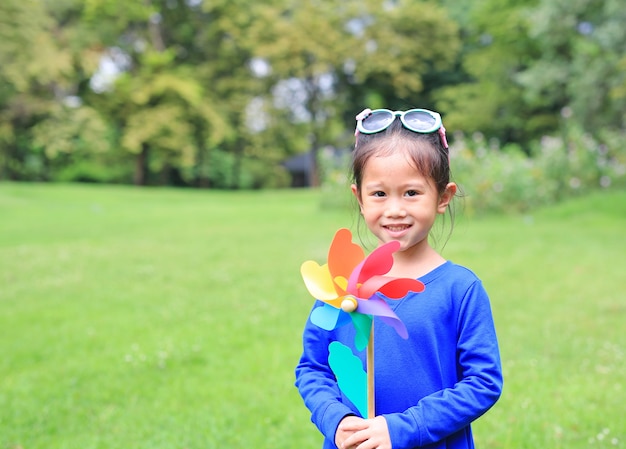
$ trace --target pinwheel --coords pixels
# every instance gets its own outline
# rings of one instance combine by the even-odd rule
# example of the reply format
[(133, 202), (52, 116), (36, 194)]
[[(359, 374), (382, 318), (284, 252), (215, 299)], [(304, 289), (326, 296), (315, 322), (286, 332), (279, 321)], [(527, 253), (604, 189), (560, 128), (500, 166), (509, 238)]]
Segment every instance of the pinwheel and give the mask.
[[(424, 291), (424, 284), (415, 279), (401, 278), (386, 276), (393, 266), (393, 253), (399, 249), (401, 243), (393, 241), (380, 246), (365, 258), (363, 248), (352, 242), (351, 232), (347, 229), (340, 229), (335, 235), (329, 250), (327, 264), (320, 265), (313, 261), (305, 261), (301, 267), (301, 273), (306, 286), (311, 295), (325, 304), (312, 310), (310, 319), (312, 323), (327, 331), (352, 323), (355, 328), (355, 347), (360, 351), (367, 347), (367, 376), (368, 416), (374, 417), (373, 390), (374, 386), (373, 369), (373, 316), (379, 317), (381, 321), (394, 328), (401, 338), (408, 338), (407, 329), (382, 296), (392, 299), (401, 299), (410, 291), (418, 293)], [(341, 388), (344, 383), (336, 371), (340, 388), (349, 398), (355, 394), (349, 394)]]

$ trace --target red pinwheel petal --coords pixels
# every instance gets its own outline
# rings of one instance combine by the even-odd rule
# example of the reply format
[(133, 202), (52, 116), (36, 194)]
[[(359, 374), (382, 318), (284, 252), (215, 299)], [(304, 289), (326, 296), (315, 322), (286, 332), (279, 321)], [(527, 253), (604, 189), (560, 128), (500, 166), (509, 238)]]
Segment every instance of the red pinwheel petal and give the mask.
[(373, 276), (386, 274), (390, 271), (393, 265), (393, 258), (392, 254), (400, 248), (401, 244), (397, 241), (391, 241), (375, 249), (363, 262), (357, 281), (358, 283), (362, 283)]
[(376, 249), (354, 269), (349, 278), (347, 290), (350, 294), (367, 298), (372, 295), (359, 295), (358, 293), (360, 284), (364, 284), (369, 279), (375, 276), (383, 275), (390, 271), (393, 264), (393, 258), (392, 254), (399, 249), (401, 243), (394, 241), (381, 246)]
[(358, 293), (356, 296), (367, 299), (374, 295), (377, 291), (392, 299), (399, 299), (407, 295), (409, 291), (420, 293), (426, 288), (423, 283), (415, 279), (405, 278), (397, 278), (386, 276), (375, 276), (365, 281), (358, 289)]
[(409, 291), (420, 293), (425, 290), (424, 284), (419, 280), (407, 278), (395, 278), (378, 289), (378, 291), (387, 297), (393, 299), (399, 299), (407, 295)]
[(364, 251), (360, 246), (352, 242), (352, 234), (348, 229), (342, 228), (337, 231), (331, 244), (328, 255), (328, 267), (333, 279), (339, 276), (348, 278), (354, 269), (364, 258)]

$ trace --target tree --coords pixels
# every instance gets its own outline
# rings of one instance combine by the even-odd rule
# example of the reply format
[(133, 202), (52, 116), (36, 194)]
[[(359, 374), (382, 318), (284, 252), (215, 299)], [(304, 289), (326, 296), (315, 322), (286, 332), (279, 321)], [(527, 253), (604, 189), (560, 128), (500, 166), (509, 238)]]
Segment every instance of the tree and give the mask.
[[(143, 63), (141, 74), (125, 75), (117, 84), (116, 94), (125, 100), (124, 125), (121, 136), (121, 145), (136, 157), (135, 183), (141, 185), (146, 184), (150, 164), (153, 169), (165, 176), (175, 173), (187, 182), (193, 181), (194, 167), (198, 163), (199, 151), (208, 142), (217, 143), (224, 139), (229, 126), (214, 110), (215, 105), (206, 104), (207, 96), (201, 85), (184, 66), (162, 71), (151, 64)], [(209, 129), (214, 130), (209, 137), (204, 134)], [(169, 184), (171, 180), (164, 180), (164, 184)], [(123, 112), (119, 110), (120, 117)]]
[(65, 37), (56, 26), (42, 3), (35, 0), (7, 0), (0, 3), (0, 138), (2, 162), (0, 166), (0, 177), (5, 176), (12, 179), (27, 177), (41, 178), (45, 176), (45, 156), (32, 152), (30, 129), (50, 114), (71, 88), (73, 70), (71, 53), (62, 47), (61, 43)]
[(456, 85), (443, 88), (438, 92), (440, 109), (447, 111), (446, 122), (451, 129), (462, 129), (470, 133), (478, 131), (502, 141), (520, 143), (529, 151), (530, 143), (543, 135), (557, 132), (564, 118), (596, 136), (603, 129), (622, 129), (625, 123), (626, 97), (626, 77), (623, 69), (626, 65), (626, 31), (623, 26), (626, 16), (626, 11), (619, 0), (582, 0), (573, 2), (566, 0), (488, 0), (474, 5), (462, 31), (467, 37), (461, 61), (467, 78)]
[(114, 50), (122, 53), (128, 61), (119, 71), (117, 78), (108, 88), (96, 95), (92, 94), (90, 98), (101, 110), (105, 110), (118, 131), (120, 146), (134, 156), (135, 171), (134, 182), (141, 185), (150, 182), (150, 172), (160, 173), (159, 183), (197, 183), (203, 172), (197, 167), (205, 162), (207, 148), (222, 143), (232, 135), (231, 126), (221, 113), (222, 107), (211, 90), (207, 89), (206, 71), (202, 67), (203, 59), (198, 37), (193, 33), (205, 27), (208, 17), (187, 1), (155, 1), (130, 5), (126, 2), (115, 0), (91, 0), (85, 11), (86, 19), (125, 17), (109, 35), (108, 25), (101, 29), (103, 37), (111, 35), (103, 52)]
[(621, 0), (582, 0), (574, 2), (563, 0), (542, 0), (530, 14), (530, 36), (538, 42), (541, 56), (518, 77), (525, 89), (527, 102), (531, 104), (551, 104), (558, 114), (564, 114), (584, 130), (598, 137), (602, 128), (623, 129), (626, 125), (626, 76), (624, 70), (626, 66), (626, 10)]
[[(423, 78), (427, 73), (448, 68), (455, 59), (459, 44), (456, 25), (447, 18), (445, 11), (434, 2), (418, 1), (405, 1), (387, 2), (375, 0), (353, 1), (282, 0), (256, 8), (259, 19), (249, 30), (248, 38), (254, 54), (261, 60), (268, 63), (269, 69), (266, 77), (271, 95), (265, 98), (266, 111), (284, 110), (285, 122), (272, 124), (288, 133), (296, 129), (305, 135), (315, 162), (321, 146), (353, 140), (345, 131), (345, 121), (366, 104), (376, 107), (386, 104), (415, 104), (424, 87)], [(314, 183), (318, 179), (314, 172)]]
[(459, 70), (466, 75), (455, 85), (443, 87), (435, 93), (439, 109), (446, 112), (446, 126), (451, 130), (462, 130), (468, 133), (480, 132), (489, 137), (495, 137), (504, 142), (526, 143), (556, 126), (553, 104), (549, 102), (529, 104), (525, 101), (525, 87), (518, 77), (539, 55), (536, 41), (529, 36), (530, 20), (528, 12), (536, 0), (489, 0), (474, 4), (467, 14), (462, 30), (465, 44), (461, 55)]

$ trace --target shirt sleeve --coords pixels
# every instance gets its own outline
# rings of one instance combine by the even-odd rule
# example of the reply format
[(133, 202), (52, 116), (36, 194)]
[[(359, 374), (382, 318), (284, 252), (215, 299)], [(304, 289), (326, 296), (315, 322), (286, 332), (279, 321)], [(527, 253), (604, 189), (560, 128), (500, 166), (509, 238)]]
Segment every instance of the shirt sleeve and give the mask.
[(403, 412), (384, 415), (387, 421), (393, 448), (398, 449), (419, 447), (440, 441), (466, 427), (493, 406), (500, 396), (503, 383), (498, 345), (488, 296), (478, 279), (466, 291), (459, 308), (457, 324), (457, 381), (452, 387), (443, 389), (423, 398), (414, 406), (409, 408)]
[(311, 420), (317, 427), (327, 440), (334, 443), (335, 433), (340, 422), (345, 416), (357, 414), (354, 410), (342, 401), (342, 395), (335, 377), (328, 363), (329, 351), (328, 347), (331, 341), (332, 332), (324, 330), (312, 324), (309, 318), (303, 333), (303, 353), (295, 371), (296, 380), (295, 384), (307, 407), (311, 413)]

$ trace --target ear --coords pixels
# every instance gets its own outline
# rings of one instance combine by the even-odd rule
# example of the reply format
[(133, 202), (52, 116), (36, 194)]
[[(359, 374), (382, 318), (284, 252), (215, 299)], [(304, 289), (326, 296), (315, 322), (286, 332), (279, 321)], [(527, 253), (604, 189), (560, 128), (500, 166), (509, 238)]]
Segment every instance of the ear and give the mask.
[(439, 214), (443, 214), (454, 197), (457, 191), (457, 184), (450, 182), (452, 183), (448, 183), (444, 191), (440, 196), (437, 211)]
[(358, 202), (360, 211), (362, 214), (363, 210), (363, 206), (360, 192), (358, 187), (356, 184), (352, 184), (351, 187), (352, 194), (354, 195)]

